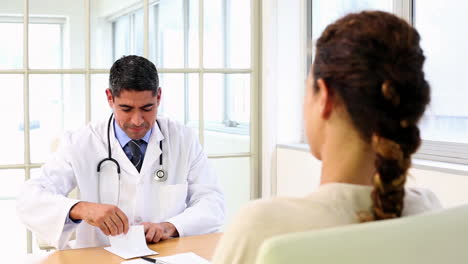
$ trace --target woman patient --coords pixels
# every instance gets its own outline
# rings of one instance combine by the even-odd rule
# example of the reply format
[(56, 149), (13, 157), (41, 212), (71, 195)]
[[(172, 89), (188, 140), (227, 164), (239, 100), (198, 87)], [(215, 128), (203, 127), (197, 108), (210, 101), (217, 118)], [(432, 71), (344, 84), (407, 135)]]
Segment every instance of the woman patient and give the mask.
[(320, 187), (304, 198), (278, 198), (252, 202), (240, 212), (222, 238), (214, 256), (213, 263), (237, 263), (241, 264), (254, 263), (260, 246), (264, 240), (276, 235), (377, 220), (390, 219), (440, 208), (439, 200), (428, 190), (404, 188), (412, 154), (416, 151), (421, 142), (419, 130), (417, 125), (430, 99), (430, 89), (423, 72), (424, 54), (419, 45), (420, 37), (416, 30), (403, 20), (385, 12), (368, 11), (345, 16), (326, 28), (317, 42), (314, 62), (306, 84), (307, 90), (304, 103), (305, 130), (311, 153), (322, 162), (321, 181)]

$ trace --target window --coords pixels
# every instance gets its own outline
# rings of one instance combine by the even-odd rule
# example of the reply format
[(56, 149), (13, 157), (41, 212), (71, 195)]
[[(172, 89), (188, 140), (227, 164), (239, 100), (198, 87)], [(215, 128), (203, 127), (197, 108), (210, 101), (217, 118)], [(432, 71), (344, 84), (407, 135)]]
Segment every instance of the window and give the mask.
[[(58, 132), (70, 127), (64, 119), (69, 112), (63, 105), (68, 104), (66, 87), (70, 87), (69, 83), (71, 76), (56, 74), (47, 75), (29, 74), (29, 106), (30, 110), (28, 132), (29, 145), (25, 145), (24, 103), (23, 105), (24, 95), (23, 90), (25, 78), (22, 72), (14, 72), (23, 67), (23, 55), (22, 50), (17, 48), (23, 46), (23, 17), (14, 15), (2, 15), (0, 19), (0, 32), (12, 38), (0, 43), (0, 68), (5, 71), (1, 73), (0, 84), (4, 91), (4, 99), (0, 107), (1, 112), (0, 117), (9, 126), (4, 128), (4, 133), (0, 142), (4, 148), (0, 153), (0, 186), (0, 202), (5, 209), (7, 218), (1, 221), (3, 238), (0, 242), (0, 247), (9, 248), (5, 259), (26, 253), (26, 230), (20, 224), (16, 216), (15, 201), (21, 185), (30, 172), (29, 168), (34, 168), (38, 167), (37, 163), (43, 162), (51, 151), (51, 144), (57, 137)], [(63, 29), (66, 19), (54, 17), (40, 17), (30, 16), (29, 32), (29, 41), (35, 43), (41, 43), (41, 45), (29, 46), (29, 63), (30, 67), (46, 69), (51, 68), (57, 69), (63, 67)], [(28, 158), (31, 162), (27, 167), (19, 164), (25, 164), (25, 147), (29, 152)], [(69, 119), (77, 122), (81, 119)], [(11, 241), (11, 237), (19, 238)]]
[[(150, 39), (150, 57), (159, 67), (178, 68), (198, 68), (198, 50), (195, 44), (198, 38), (197, 31), (198, 1), (190, 0), (182, 1), (162, 1), (151, 5), (149, 17)], [(204, 58), (204, 63), (207, 68), (250, 68), (250, 35), (244, 33), (249, 31), (250, 19), (237, 19), (243, 12), (250, 9), (250, 1), (206, 0), (204, 6), (209, 6), (213, 14), (205, 16), (204, 30), (205, 50), (209, 51)], [(209, 90), (206, 94), (205, 102), (211, 102), (205, 105), (207, 112), (206, 130), (243, 135), (249, 135), (250, 98), (249, 87), (249, 80), (242, 75), (238, 76), (230, 74), (217, 74), (208, 79), (205, 85)], [(116, 18), (112, 21), (113, 41), (113, 61), (125, 54), (143, 54), (143, 34), (141, 25), (143, 21), (143, 7), (129, 13)], [(163, 103), (160, 114), (175, 117), (185, 124), (195, 127), (199, 118), (191, 119), (191, 100), (185, 100), (183, 109), (174, 107)], [(184, 75), (180, 80), (184, 83), (177, 83), (184, 87), (176, 97), (180, 98), (188, 96), (190, 88), (189, 75)]]
[[(357, 1), (336, 0), (330, 1), (308, 0), (308, 49), (313, 50), (313, 41), (317, 39), (326, 25), (346, 13), (358, 11), (364, 9), (377, 9), (394, 13), (413, 23), (421, 35), (421, 45), (426, 55), (425, 72), (431, 87), (431, 102), (420, 124), (421, 134), (424, 143), (414, 157), (420, 159), (461, 164), (468, 165), (468, 107), (464, 107), (465, 98), (468, 98), (468, 82), (461, 78), (464, 68), (456, 63), (468, 59), (468, 53), (465, 48), (468, 44), (468, 38), (455, 29), (466, 20), (461, 10), (468, 7), (466, 3), (457, 3), (457, 5), (444, 5), (437, 1), (398, 1), (390, 0), (368, 1)], [(309, 52), (308, 65), (312, 62), (313, 54)]]
[(468, 2), (459, 1), (454, 5), (444, 5), (438, 1), (414, 1), (413, 21), (421, 36), (421, 44), (426, 56), (425, 71), (428, 80), (431, 86), (431, 102), (420, 125), (422, 137), (424, 142), (416, 157), (424, 159), (468, 165), (468, 109), (466, 102), (468, 95), (468, 81), (463, 77), (465, 73), (464, 63), (468, 58), (468, 52), (466, 48), (468, 44), (468, 37), (456, 28), (467, 23), (468, 19), (462, 11), (468, 9)]
[[(4, 128), (4, 136), (0, 140), (4, 147), (0, 149), (0, 202), (8, 217), (0, 219), (1, 233), (6, 234), (0, 240), (0, 246), (10, 249), (12, 260), (17, 255), (39, 251), (34, 236), (16, 220), (15, 203), (16, 195), (22, 182), (40, 174), (40, 168), (50, 154), (54, 152), (59, 138), (65, 130), (75, 129), (95, 120), (106, 120), (110, 113), (104, 92), (108, 85), (109, 69), (114, 60), (124, 55), (133, 54), (145, 56), (155, 63), (159, 70), (163, 95), (160, 112), (193, 128), (204, 148), (219, 177), (226, 194), (228, 219), (244, 202), (257, 197), (257, 133), (258, 129), (256, 99), (257, 101), (258, 60), (252, 51), (259, 48), (253, 34), (258, 34), (259, 0), (165, 0), (153, 1), (131, 0), (114, 1), (94, 0), (52, 0), (53, 4), (44, 5), (42, 0), (13, 0), (0, 3), (0, 32), (9, 37), (9, 41), (0, 42), (0, 85), (4, 90), (4, 101), (0, 107), (0, 118), (11, 125)], [(26, 2), (30, 5), (26, 12), (22, 6)], [(22, 239), (10, 241), (13, 235)], [(29, 23), (24, 25), (25, 15)]]
[(142, 56), (144, 51), (143, 42), (143, 29), (141, 26), (143, 23), (143, 17), (144, 15), (143, 8), (142, 8), (134, 12), (120, 17), (112, 22), (113, 40), (113, 62), (126, 54), (133, 54)]
[[(326, 26), (341, 17), (349, 13), (362, 11), (363, 10), (380, 10), (392, 13), (394, 1), (392, 0), (307, 0), (308, 7), (307, 10), (308, 41), (307, 45), (309, 50), (313, 50), (313, 44), (320, 36)], [(308, 65), (307, 69), (310, 70), (310, 66), (312, 62), (314, 54), (310, 53), (307, 61)]]

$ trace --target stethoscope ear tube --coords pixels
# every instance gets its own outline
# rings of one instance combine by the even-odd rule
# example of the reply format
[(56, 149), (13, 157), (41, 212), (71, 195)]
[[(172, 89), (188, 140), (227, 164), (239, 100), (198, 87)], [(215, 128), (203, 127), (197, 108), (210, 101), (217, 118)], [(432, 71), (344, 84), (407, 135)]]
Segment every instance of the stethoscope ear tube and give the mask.
[(120, 176), (120, 172), (121, 172), (119, 163), (114, 159), (113, 159), (111, 155), (110, 136), (110, 127), (112, 122), (113, 114), (112, 112), (108, 121), (107, 134), (107, 141), (108, 153), (108, 157), (100, 161), (97, 166), (97, 171), (99, 174), (101, 167), (101, 165), (106, 161), (110, 161), (116, 164), (118, 173)]
[(118, 174), (120, 175), (120, 171), (121, 172), (119, 163), (114, 159), (110, 157), (104, 159), (99, 162), (97, 168), (97, 172), (100, 172), (101, 166), (105, 161), (109, 161), (114, 163), (116, 165)]

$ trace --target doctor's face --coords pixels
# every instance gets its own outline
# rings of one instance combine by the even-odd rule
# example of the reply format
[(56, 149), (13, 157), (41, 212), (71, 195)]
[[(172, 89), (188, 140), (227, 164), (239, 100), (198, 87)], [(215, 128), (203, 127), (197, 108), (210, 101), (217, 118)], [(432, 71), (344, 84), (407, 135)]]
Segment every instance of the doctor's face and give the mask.
[(113, 110), (115, 120), (125, 133), (132, 139), (141, 139), (151, 129), (155, 122), (157, 114), (157, 110), (160, 103), (161, 95), (161, 89), (159, 88), (157, 93), (154, 97), (151, 91), (144, 91), (122, 90), (119, 96), (113, 97), (110, 89), (106, 90), (107, 99), (110, 106)]

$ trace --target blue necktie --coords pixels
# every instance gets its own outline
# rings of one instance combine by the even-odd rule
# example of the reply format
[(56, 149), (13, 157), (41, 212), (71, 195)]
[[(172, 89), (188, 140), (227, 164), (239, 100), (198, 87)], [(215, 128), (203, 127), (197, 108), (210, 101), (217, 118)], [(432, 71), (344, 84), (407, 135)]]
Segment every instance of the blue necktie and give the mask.
[(140, 172), (143, 160), (143, 158), (141, 146), (144, 142), (143, 140), (132, 140), (127, 143), (127, 144), (130, 149), (131, 155), (130, 161), (131, 161), (138, 171), (139, 172)]

